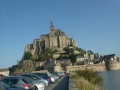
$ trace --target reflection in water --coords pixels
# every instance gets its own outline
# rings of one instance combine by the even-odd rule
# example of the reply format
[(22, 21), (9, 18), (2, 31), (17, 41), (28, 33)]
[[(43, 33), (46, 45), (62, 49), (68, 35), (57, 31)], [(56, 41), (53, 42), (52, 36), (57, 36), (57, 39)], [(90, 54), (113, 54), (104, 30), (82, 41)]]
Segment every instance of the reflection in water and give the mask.
[(117, 71), (111, 71), (101, 72), (100, 74), (104, 79), (104, 90), (120, 90), (120, 70), (115, 70)]

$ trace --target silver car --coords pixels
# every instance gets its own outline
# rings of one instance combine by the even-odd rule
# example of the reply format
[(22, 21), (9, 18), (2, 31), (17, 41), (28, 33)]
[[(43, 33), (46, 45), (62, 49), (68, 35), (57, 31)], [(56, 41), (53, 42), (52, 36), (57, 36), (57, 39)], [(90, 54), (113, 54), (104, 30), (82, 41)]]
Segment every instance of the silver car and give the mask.
[[(0, 90), (23, 90), (24, 89), (17, 88), (13, 88), (6, 84), (2, 82), (0, 82), (0, 84), (1, 84), (5, 87), (0, 87)], [(5, 89), (3, 89), (3, 88), (4, 88)]]
[(10, 77), (6, 77), (1, 80), (3, 82), (10, 86), (10, 87), (19, 88), (26, 90), (34, 90), (34, 85), (30, 79), (25, 77), (22, 77), (18, 76), (20, 77), (12, 76)]
[(30, 78), (25, 76), (17, 75), (16, 76), (16, 77), (20, 77), (18, 76), (29, 78), (32, 82), (34, 84), (35, 90), (44, 90), (45, 88), (45, 84), (42, 82), (33, 80)]
[(33, 80), (33, 82), (37, 82), (44, 83), (46, 88), (49, 84), (47, 80), (42, 79), (38, 76), (30, 73), (24, 73), (26, 74), (21, 74), (19, 75), (27, 77)]
[(47, 72), (48, 76), (52, 77), (56, 80), (60, 79), (59, 78), (59, 76), (55, 75), (52, 74), (48, 72), (48, 74)]

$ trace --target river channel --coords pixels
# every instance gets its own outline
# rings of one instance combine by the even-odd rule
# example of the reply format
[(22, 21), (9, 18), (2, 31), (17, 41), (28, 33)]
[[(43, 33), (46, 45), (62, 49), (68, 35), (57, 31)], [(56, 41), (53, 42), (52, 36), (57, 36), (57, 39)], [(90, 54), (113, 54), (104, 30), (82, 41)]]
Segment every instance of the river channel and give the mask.
[(120, 90), (120, 70), (116, 70), (114, 71), (108, 71), (102, 72), (99, 74), (103, 77), (104, 81), (104, 90)]

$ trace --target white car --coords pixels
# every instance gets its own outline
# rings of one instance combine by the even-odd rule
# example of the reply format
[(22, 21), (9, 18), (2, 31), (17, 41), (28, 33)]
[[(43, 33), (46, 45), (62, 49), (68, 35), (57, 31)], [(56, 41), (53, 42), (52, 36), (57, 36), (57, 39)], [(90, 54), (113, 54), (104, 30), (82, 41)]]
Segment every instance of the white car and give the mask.
[(45, 89), (45, 85), (46, 84), (42, 83), (36, 81), (32, 81), (34, 85), (35, 89), (36, 90), (44, 90)]
[(45, 82), (48, 87), (49, 85), (49, 84), (48, 80), (42, 79), (40, 80), (44, 82)]
[(55, 78), (50, 76), (52, 84), (54, 81), (55, 83)]
[(47, 72), (48, 76), (52, 77), (56, 80), (60, 79), (59, 78), (59, 76), (51, 74), (52, 73), (48, 73)]

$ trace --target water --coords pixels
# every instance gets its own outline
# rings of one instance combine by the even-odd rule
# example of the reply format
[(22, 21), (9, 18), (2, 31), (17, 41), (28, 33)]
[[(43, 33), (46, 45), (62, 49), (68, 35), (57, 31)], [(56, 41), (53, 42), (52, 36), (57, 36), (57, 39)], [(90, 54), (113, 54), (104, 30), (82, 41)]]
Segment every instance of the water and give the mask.
[(110, 71), (102, 72), (99, 74), (103, 77), (104, 81), (104, 90), (120, 90), (120, 70), (115, 70), (117, 71)]

